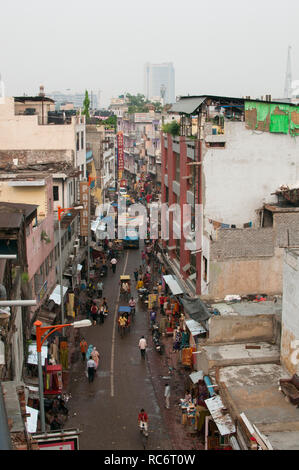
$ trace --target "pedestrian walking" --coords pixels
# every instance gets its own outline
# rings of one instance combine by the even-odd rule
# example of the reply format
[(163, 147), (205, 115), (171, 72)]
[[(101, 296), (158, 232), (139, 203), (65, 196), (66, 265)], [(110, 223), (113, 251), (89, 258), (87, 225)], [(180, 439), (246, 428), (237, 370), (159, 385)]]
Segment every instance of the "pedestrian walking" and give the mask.
[(94, 377), (96, 368), (96, 362), (91, 358), (87, 361), (87, 365), (88, 379), (89, 383), (93, 382), (94, 381)]
[(99, 298), (101, 298), (103, 293), (103, 288), (104, 286), (102, 281), (100, 280), (97, 284), (97, 289)]
[(139, 347), (141, 355), (141, 358), (145, 358), (146, 349), (147, 345), (146, 339), (142, 336), (139, 341)]
[(167, 382), (165, 385), (164, 395), (165, 399), (165, 407), (168, 409), (170, 409), (170, 386)]
[(153, 309), (150, 313), (150, 327), (153, 328), (153, 327), (156, 322), (156, 313)]
[(82, 359), (84, 362), (86, 359), (86, 354), (88, 347), (88, 345), (85, 339), (84, 340), (83, 336), (80, 342), (80, 347)]
[(96, 348), (97, 347), (93, 347), (93, 350), (91, 352), (91, 358), (95, 363), (96, 367), (95, 365), (95, 371), (98, 367), (100, 357), (99, 353)]
[(136, 282), (137, 284), (138, 278), (139, 273), (137, 267), (134, 272), (135, 283)]
[(91, 315), (93, 322), (94, 327), (97, 323), (98, 309), (98, 308), (96, 304), (94, 302), (91, 307)]
[(99, 319), (100, 323), (104, 324), (102, 323), (104, 323), (105, 316), (104, 312), (105, 314), (104, 306), (102, 305), (99, 310)]
[(163, 315), (165, 314), (164, 309), (164, 305), (165, 299), (163, 295), (160, 295), (159, 299), (160, 309), (160, 314)]
[(139, 271), (139, 277), (142, 277), (143, 273), (143, 269), (141, 265), (140, 264)]
[(114, 256), (111, 260), (111, 265), (113, 273), (115, 273), (116, 269), (116, 267), (117, 261), (115, 257)]
[(144, 250), (143, 249), (141, 253), (142, 265), (145, 265), (146, 261), (146, 254)]

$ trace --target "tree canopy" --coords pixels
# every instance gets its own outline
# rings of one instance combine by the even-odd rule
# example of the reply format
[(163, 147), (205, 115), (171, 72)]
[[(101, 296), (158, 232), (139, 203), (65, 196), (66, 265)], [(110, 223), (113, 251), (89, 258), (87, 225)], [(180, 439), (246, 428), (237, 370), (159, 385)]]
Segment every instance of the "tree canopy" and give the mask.
[(136, 95), (131, 95), (130, 93), (126, 93), (125, 97), (129, 100), (128, 105), (128, 112), (129, 114), (140, 113), (148, 112), (150, 104), (151, 105), (153, 105), (155, 109), (155, 112), (161, 112), (162, 110), (162, 106), (160, 102), (154, 102), (154, 103), (147, 99), (145, 97), (143, 94), (139, 93)]
[(90, 105), (90, 101), (87, 89), (85, 92), (85, 97), (83, 103), (83, 109), (82, 114), (86, 116), (86, 119), (90, 117), (89, 110)]

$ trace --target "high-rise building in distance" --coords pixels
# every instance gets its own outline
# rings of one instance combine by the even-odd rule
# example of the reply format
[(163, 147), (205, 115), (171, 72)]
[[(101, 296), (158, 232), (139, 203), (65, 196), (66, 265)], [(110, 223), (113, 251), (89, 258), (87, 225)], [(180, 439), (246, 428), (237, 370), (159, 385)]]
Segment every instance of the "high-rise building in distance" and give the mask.
[(145, 66), (144, 76), (145, 88), (145, 95), (147, 99), (154, 101), (159, 101), (162, 99), (164, 104), (173, 103), (175, 102), (175, 71), (172, 63), (168, 63), (154, 64), (146, 63)]

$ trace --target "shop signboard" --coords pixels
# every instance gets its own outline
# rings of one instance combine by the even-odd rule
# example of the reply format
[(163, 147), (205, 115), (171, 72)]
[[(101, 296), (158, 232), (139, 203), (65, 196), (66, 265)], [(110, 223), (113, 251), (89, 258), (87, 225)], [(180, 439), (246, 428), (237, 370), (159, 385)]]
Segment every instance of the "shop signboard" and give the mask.
[(123, 132), (118, 132), (117, 135), (117, 146), (118, 164), (118, 171), (121, 172), (124, 170), (124, 145)]
[(77, 429), (67, 429), (62, 431), (64, 432), (59, 431), (49, 432), (45, 434), (32, 434), (32, 438), (38, 443), (39, 450), (79, 450), (79, 437), (80, 431)]
[(88, 193), (89, 191), (88, 182), (80, 182), (80, 203), (83, 207), (83, 210), (81, 210), (80, 223), (80, 235), (83, 236), (88, 236)]

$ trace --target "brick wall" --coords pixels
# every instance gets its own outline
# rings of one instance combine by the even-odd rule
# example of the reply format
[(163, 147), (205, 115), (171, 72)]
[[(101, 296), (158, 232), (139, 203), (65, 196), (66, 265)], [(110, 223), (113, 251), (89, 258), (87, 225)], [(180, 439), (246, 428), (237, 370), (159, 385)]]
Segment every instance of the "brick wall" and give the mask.
[(18, 159), (17, 166), (20, 167), (26, 167), (29, 165), (63, 162), (74, 163), (74, 151), (70, 150), (11, 150), (1, 151), (0, 149), (0, 167), (3, 168), (14, 164), (13, 160)]
[(293, 246), (299, 246), (299, 212), (291, 212), (289, 213), (279, 213), (274, 215), (274, 228), (276, 236), (275, 239), (275, 244), (280, 247)]
[(210, 261), (217, 260), (219, 261), (230, 258), (248, 258), (269, 257), (274, 255), (274, 234), (272, 228), (254, 229), (250, 228), (248, 229), (220, 229), (217, 233), (217, 241), (211, 242)]

